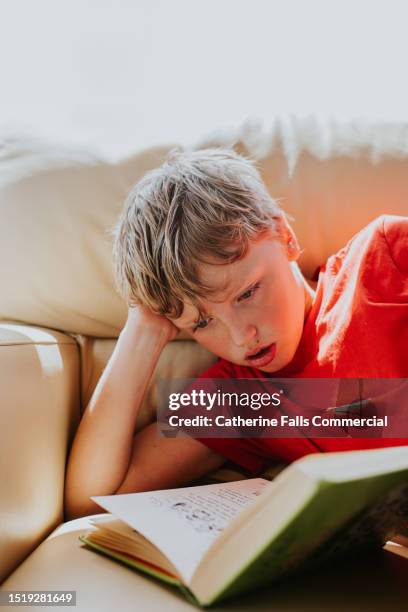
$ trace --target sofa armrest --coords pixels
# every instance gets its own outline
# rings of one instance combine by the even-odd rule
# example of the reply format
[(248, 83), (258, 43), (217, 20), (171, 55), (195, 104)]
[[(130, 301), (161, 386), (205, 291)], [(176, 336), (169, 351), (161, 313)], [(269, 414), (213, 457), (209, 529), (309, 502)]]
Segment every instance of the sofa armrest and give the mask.
[(52, 330), (13, 323), (0, 322), (0, 583), (63, 519), (63, 500), (65, 468), (68, 448), (79, 421), (79, 352), (75, 340), (69, 336)]

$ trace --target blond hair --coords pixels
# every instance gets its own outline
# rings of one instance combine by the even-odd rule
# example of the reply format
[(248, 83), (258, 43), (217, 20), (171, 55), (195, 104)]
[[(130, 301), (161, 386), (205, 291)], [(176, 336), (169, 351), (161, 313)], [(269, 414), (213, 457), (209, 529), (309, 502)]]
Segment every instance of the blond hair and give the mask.
[(200, 309), (200, 298), (212, 295), (214, 289), (202, 283), (198, 275), (200, 263), (224, 264), (240, 260), (246, 253), (250, 243), (275, 226), (274, 222), (283, 215), (277, 203), (269, 194), (253, 161), (242, 156), (231, 149), (210, 148), (188, 152), (172, 151), (162, 166), (146, 174), (134, 187), (126, 200), (122, 214), (114, 233), (114, 255), (116, 275), (119, 290), (129, 305), (143, 304), (155, 312), (177, 318), (183, 312), (183, 301), (187, 299)]

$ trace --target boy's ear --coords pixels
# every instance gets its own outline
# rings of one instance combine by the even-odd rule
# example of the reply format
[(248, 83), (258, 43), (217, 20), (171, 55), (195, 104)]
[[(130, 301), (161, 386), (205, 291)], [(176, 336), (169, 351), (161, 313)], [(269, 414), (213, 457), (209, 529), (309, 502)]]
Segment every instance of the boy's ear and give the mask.
[(288, 257), (289, 261), (295, 261), (299, 258), (301, 250), (296, 236), (292, 230), (292, 235), (288, 240), (287, 245), (287, 249)]
[(289, 261), (295, 261), (299, 258), (301, 250), (296, 236), (285, 215), (283, 213), (278, 221), (278, 225), (277, 229), (282, 243), (286, 251)]

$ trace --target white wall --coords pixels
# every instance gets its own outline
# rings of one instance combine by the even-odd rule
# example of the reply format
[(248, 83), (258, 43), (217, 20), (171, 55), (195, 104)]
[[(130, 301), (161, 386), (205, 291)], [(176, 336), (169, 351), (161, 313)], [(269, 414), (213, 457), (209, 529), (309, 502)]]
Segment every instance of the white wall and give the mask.
[(108, 155), (117, 156), (155, 143), (170, 142), (189, 142), (218, 128), (236, 127), (248, 119), (256, 119), (268, 126), (276, 115), (298, 114), (343, 119), (356, 118), (395, 120), (408, 119), (408, 85), (406, 76), (408, 51), (408, 3), (402, 0), (40, 0), (0, 0), (0, 135), (28, 133), (66, 141), (95, 144)]

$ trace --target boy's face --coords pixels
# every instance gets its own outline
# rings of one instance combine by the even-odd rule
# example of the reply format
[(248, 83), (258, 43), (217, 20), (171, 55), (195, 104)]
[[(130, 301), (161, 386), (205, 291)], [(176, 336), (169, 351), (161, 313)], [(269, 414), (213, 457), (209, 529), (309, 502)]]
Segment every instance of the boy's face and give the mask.
[(219, 265), (201, 264), (200, 279), (212, 287), (223, 287), (226, 282), (226, 288), (211, 297), (211, 301), (201, 300), (207, 314), (197, 323), (198, 311), (191, 303), (185, 302), (182, 315), (178, 318), (169, 318), (177, 327), (193, 337), (200, 344), (216, 355), (236, 364), (254, 367), (266, 372), (278, 371), (291, 361), (301, 338), (305, 316), (310, 306), (311, 297), (305, 288), (305, 281), (292, 262), (298, 257), (299, 249), (293, 231), (288, 227), (284, 243), (268, 235), (251, 244), (245, 257), (231, 264)]

